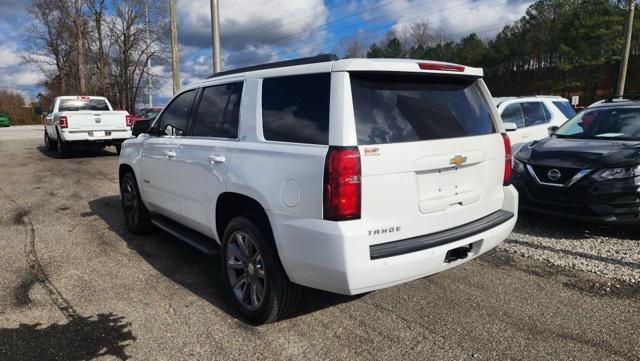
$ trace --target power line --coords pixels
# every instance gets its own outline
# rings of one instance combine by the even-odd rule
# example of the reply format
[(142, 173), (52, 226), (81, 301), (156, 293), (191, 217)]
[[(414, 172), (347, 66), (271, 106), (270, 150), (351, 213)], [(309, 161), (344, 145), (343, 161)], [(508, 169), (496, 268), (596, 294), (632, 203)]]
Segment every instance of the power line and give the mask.
[[(362, 41), (366, 41), (369, 39), (374, 39), (380, 36), (382, 34), (375, 34), (381, 31), (387, 32), (391, 25), (395, 25), (395, 19), (394, 21), (386, 23), (378, 27), (370, 29), (367, 29), (368, 35), (358, 40)], [(425, 11), (417, 13), (415, 16), (403, 20), (406, 21), (412, 21), (429, 15), (431, 16), (444, 13), (449, 11), (456, 10), (467, 3), (460, 3), (455, 6), (448, 7), (437, 12), (431, 12)], [(479, 8), (451, 17), (450, 20), (471, 14), (475, 12), (481, 11), (497, 7), (503, 6), (503, 2), (497, 3), (491, 6)], [(295, 49), (287, 49), (279, 52), (268, 54), (268, 56), (275, 56), (282, 55), (293, 52), (298, 52), (304, 48), (297, 48)], [(336, 44), (340, 41), (354, 36), (356, 34), (349, 34), (335, 39), (334, 43)], [(324, 39), (311, 42), (311, 46), (320, 45), (324, 45)], [(360, 26), (362, 24), (354, 24), (341, 28), (344, 29)], [(453, 36), (466, 33), (469, 30), (447, 35)], [(252, 61), (239, 63), (239, 66), (243, 66), (252, 62)], [(511, 19), (507, 22), (499, 26), (503, 26), (513, 22)], [(309, 47), (310, 43), (306, 43), (304, 47)], [(335, 33), (333, 34), (340, 33), (340, 29)], [(493, 28), (490, 28), (482, 31), (486, 31)], [(405, 11), (409, 9), (407, 8), (402, 10)]]

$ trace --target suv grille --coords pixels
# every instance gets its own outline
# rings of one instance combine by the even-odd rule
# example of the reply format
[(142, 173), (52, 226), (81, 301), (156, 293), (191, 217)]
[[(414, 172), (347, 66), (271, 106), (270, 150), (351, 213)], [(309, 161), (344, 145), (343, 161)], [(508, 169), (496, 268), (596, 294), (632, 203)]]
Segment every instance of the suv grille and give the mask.
[(562, 185), (570, 181), (581, 169), (575, 168), (556, 167), (542, 166), (532, 165), (532, 168), (538, 179), (543, 183), (548, 183)]

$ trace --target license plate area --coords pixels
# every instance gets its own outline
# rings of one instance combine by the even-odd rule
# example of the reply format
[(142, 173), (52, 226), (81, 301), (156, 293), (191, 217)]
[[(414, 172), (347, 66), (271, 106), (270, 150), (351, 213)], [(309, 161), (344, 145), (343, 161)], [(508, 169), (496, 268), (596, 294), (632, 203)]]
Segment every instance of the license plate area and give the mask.
[(471, 255), (472, 256), (476, 254), (481, 245), (482, 241), (479, 241), (451, 249), (446, 252), (444, 262), (447, 263), (451, 263), (456, 261), (465, 259)]
[(111, 131), (89, 131), (89, 136), (94, 137), (102, 137), (109, 136), (111, 135)]

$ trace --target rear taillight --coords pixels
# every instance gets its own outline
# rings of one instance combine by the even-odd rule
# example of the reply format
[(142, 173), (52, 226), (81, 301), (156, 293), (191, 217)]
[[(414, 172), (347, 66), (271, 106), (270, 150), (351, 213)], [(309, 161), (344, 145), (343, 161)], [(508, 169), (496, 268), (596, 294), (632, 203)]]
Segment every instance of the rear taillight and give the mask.
[(68, 128), (68, 123), (67, 116), (60, 116), (59, 121), (60, 128)]
[(359, 219), (361, 212), (361, 169), (359, 148), (355, 147), (348, 147), (330, 146), (325, 160), (324, 181), (324, 219), (337, 221), (344, 220)]
[(510, 139), (506, 133), (502, 133), (502, 135), (504, 146), (505, 154), (504, 173), (503, 186), (507, 186), (511, 184), (512, 167), (512, 156)]
[(126, 114), (126, 125), (127, 127), (131, 127), (132, 126), (134, 121), (134, 117), (133, 116), (128, 114), (127, 116)]

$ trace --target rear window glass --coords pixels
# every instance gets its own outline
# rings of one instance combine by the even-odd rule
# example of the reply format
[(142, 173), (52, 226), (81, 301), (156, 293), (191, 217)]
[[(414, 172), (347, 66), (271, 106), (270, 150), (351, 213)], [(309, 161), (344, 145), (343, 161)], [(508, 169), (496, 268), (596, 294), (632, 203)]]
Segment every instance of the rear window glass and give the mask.
[(358, 143), (363, 145), (408, 142), (483, 135), (494, 133), (495, 131), (487, 105), (482, 97), (474, 79), (467, 78), (431, 76), (407, 74), (350, 73)]
[(553, 103), (567, 118), (571, 118), (576, 115), (576, 113), (572, 106), (571, 106), (569, 102), (565, 101), (554, 101)]
[(103, 99), (61, 99), (60, 102), (58, 112), (74, 111), (110, 111), (107, 102)]
[(263, 132), (265, 139), (275, 141), (315, 144), (328, 144), (329, 128), (330, 73), (322, 73), (264, 79), (262, 89), (262, 106)]

